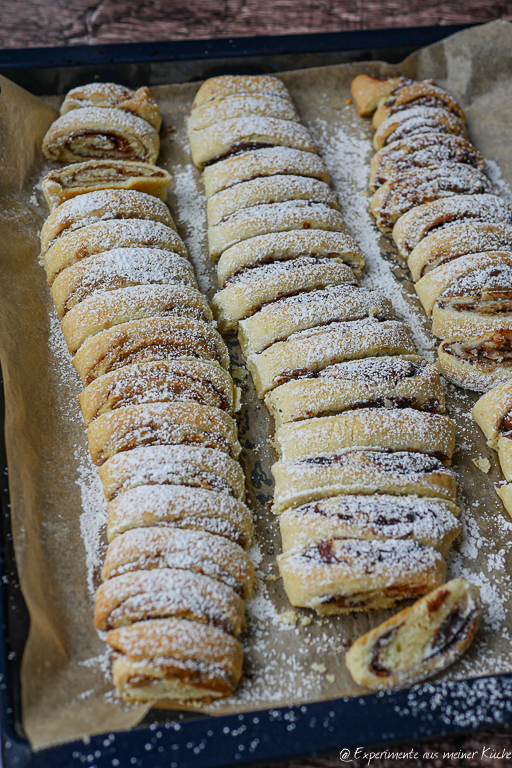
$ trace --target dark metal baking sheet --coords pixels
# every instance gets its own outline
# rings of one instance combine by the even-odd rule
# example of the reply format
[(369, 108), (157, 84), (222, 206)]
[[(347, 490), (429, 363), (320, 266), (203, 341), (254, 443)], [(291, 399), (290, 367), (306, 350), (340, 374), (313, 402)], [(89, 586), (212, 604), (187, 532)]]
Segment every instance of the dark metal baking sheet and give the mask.
[[(6, 468), (0, 480), (2, 537), (0, 544), (0, 719), (2, 764), (8, 768), (48, 768), (86, 765), (99, 768), (134, 766), (138, 768), (203, 768), (235, 765), (293, 756), (439, 736), (512, 723), (512, 674), (416, 687), (406, 691), (335, 700), (298, 707), (216, 718), (152, 710), (138, 727), (129, 732), (94, 737), (86, 744), (80, 742), (34, 753), (24, 737), (21, 724), (20, 663), (30, 623), (18, 583), (11, 534), (4, 440), (0, 443), (0, 467)], [(253, 38), (0, 51), (0, 72), (37, 95), (63, 93), (74, 85), (95, 79), (110, 79), (132, 86), (189, 81), (223, 73), (258, 73), (372, 59), (398, 62), (418, 48), (437, 41), (464, 27), (450, 26)]]

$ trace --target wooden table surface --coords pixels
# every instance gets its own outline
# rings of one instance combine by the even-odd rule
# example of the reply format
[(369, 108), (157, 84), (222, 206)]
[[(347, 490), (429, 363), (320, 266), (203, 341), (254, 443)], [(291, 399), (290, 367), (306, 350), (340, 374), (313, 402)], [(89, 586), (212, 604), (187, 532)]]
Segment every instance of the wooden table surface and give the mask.
[[(512, 21), (512, 0), (456, 0), (450, 3), (437, 0), (282, 0), (126, 0), (0, 0), (0, 48), (151, 41), (336, 31), (343, 30), (472, 23), (482, 23), (501, 18)], [(489, 768), (506, 768), (512, 765), (512, 759), (502, 756), (504, 751), (512, 754), (512, 735), (506, 731), (493, 730), (434, 741), (402, 744), (391, 748), (396, 752), (413, 752), (411, 758), (396, 760), (372, 760), (371, 768), (427, 768), (485, 766)], [(337, 768), (344, 765), (354, 768), (362, 768), (368, 764), (361, 760), (341, 763), (338, 753), (324, 757), (297, 759), (272, 763), (272, 768)], [(423, 757), (427, 753), (437, 753), (437, 757)]]

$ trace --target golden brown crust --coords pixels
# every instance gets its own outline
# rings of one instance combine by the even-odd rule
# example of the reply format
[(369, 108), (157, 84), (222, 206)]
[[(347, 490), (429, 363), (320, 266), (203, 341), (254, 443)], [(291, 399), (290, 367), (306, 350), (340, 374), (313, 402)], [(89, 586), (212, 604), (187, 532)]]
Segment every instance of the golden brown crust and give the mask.
[(424, 105), (429, 107), (447, 109), (465, 122), (465, 115), (460, 105), (446, 91), (435, 85), (434, 79), (419, 81), (408, 81), (398, 86), (390, 97), (380, 104), (373, 117), (372, 124), (376, 130), (382, 122), (392, 114), (409, 106)]
[(473, 408), (472, 413), (473, 418), (481, 429), (487, 439), (488, 444), (497, 451), (499, 436), (509, 437), (508, 438), (512, 437), (512, 423), (510, 415), (512, 408), (512, 381), (505, 381), (482, 396), (477, 402)]
[(359, 115), (366, 117), (371, 116), (379, 106), (382, 101), (386, 100), (401, 83), (406, 79), (401, 77), (392, 78), (373, 75), (362, 74), (357, 76), (352, 80), (351, 87), (351, 92), (355, 102)]
[(150, 123), (158, 132), (161, 125), (161, 119), (159, 107), (152, 97), (148, 88), (144, 86), (134, 91), (124, 86), (112, 83), (100, 83), (96, 82), (75, 88), (69, 91), (61, 105), (60, 112), (62, 116), (71, 110), (87, 107), (112, 108), (132, 113)]
[(448, 339), (442, 342), (438, 348), (438, 359), (443, 375), (451, 381), (459, 386), (479, 392), (485, 392), (512, 377), (512, 329), (502, 329), (487, 332), (476, 338), (469, 339), (465, 338)]

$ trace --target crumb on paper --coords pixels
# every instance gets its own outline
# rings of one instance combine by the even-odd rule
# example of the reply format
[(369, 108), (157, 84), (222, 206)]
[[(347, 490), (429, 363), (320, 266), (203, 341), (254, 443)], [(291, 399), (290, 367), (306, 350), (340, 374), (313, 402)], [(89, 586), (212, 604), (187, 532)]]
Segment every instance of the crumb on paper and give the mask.
[(326, 674), (325, 676), (327, 681), (332, 684), (334, 683), (336, 679), (334, 674)]
[(353, 103), (353, 100), (349, 98), (346, 98), (345, 100), (345, 104), (349, 105)]
[(297, 613), (291, 609), (279, 615), (279, 620), (283, 623), (292, 625), (296, 625), (299, 617)]
[(483, 472), (487, 474), (491, 468), (491, 464), (489, 459), (480, 457), (476, 459), (473, 458), (472, 461), (475, 465), (477, 467)]
[(265, 580), (273, 582), (278, 581), (279, 577), (280, 576), (272, 574), (268, 574), (265, 576)]
[(300, 620), (300, 626), (304, 627), (309, 625), (312, 623), (312, 619), (308, 616), (302, 616)]
[(327, 668), (324, 663), (321, 663), (313, 662), (311, 665), (311, 669), (316, 672), (322, 675), (326, 674)]

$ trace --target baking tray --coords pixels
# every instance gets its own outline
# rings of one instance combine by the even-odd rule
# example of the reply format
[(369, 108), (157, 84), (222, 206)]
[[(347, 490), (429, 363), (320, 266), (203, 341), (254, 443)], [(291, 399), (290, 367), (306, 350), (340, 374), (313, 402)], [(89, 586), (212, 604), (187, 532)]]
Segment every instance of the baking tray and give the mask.
[[(0, 717), (2, 765), (11, 768), (88, 765), (92, 768), (136, 766), (142, 768), (201, 768), (227, 766), (343, 749), (352, 751), (344, 757), (350, 759), (356, 746), (368, 747), (512, 724), (512, 674), (452, 682), (431, 683), (403, 691), (358, 697), (218, 718), (152, 710), (139, 726), (128, 732), (108, 734), (34, 753), (22, 733), (20, 701), (20, 666), (29, 621), (17, 578), (11, 533), (5, 446), (0, 440), (0, 485), (2, 537), (0, 543)], [(37, 95), (63, 93), (75, 85), (96, 79), (113, 80), (134, 87), (188, 81), (225, 73), (262, 73), (373, 59), (396, 63), (417, 49), (435, 42), (469, 25), (269, 37), (0, 51), (0, 73)], [(4, 404), (0, 402), (2, 421)]]

